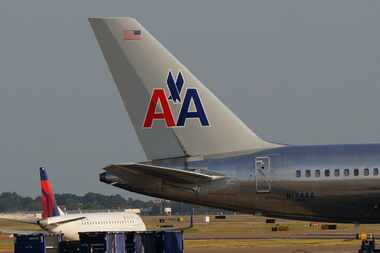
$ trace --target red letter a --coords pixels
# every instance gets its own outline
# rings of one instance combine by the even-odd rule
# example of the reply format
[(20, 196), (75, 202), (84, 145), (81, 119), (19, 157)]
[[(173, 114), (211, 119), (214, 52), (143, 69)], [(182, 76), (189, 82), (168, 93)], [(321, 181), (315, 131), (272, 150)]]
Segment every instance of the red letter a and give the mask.
[[(147, 114), (146, 114), (144, 122), (144, 128), (151, 128), (153, 123), (153, 120), (160, 119), (158, 120), (164, 119), (168, 127), (174, 127), (175, 123), (168, 102), (164, 89), (154, 89), (153, 92), (148, 108)], [(156, 110), (158, 103), (160, 103), (162, 111), (163, 112), (156, 112)]]

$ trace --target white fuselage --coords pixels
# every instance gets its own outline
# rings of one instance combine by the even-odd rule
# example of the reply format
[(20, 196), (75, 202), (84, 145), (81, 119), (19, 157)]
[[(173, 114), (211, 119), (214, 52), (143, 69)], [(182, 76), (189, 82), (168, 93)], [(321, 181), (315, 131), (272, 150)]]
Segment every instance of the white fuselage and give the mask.
[(41, 227), (53, 233), (63, 233), (66, 240), (79, 240), (79, 232), (97, 232), (108, 231), (112, 232), (139, 231), (145, 231), (146, 227), (140, 216), (134, 213), (124, 212), (110, 212), (106, 213), (87, 213), (71, 214), (47, 218), (39, 222)]

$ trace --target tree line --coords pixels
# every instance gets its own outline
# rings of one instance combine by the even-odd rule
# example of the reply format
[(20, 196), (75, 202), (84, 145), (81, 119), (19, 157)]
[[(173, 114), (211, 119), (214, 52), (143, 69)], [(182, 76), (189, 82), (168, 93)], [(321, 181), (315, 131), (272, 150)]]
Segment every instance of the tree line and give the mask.
[[(172, 214), (190, 214), (194, 208), (196, 213), (219, 213), (224, 211), (211, 208), (182, 203), (181, 202), (153, 200), (145, 200), (129, 198), (125, 198), (118, 194), (114, 195), (104, 195), (90, 192), (82, 196), (68, 193), (59, 194), (55, 194), (55, 198), (57, 203), (62, 209), (67, 211), (90, 210), (113, 210), (117, 209), (121, 210), (133, 208), (141, 209), (143, 214), (157, 215), (162, 214), (164, 207), (172, 207)], [(41, 197), (39, 196), (34, 198), (21, 196), (14, 192), (4, 192), (0, 194), (0, 212), (36, 212), (41, 210)]]

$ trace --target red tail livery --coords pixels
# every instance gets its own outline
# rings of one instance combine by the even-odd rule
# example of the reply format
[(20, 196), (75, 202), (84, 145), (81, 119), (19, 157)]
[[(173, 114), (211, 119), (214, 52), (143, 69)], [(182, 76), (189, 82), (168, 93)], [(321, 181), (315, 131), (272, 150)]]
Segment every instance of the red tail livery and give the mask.
[[(156, 120), (161, 120), (165, 121), (167, 127), (185, 127), (187, 119), (198, 119), (202, 127), (210, 125), (197, 89), (195, 88), (187, 88), (185, 91), (184, 102), (181, 101), (181, 92), (185, 81), (181, 72), (179, 72), (176, 81), (173, 77), (173, 74), (169, 71), (167, 79), (167, 85), (171, 96), (167, 96), (164, 88), (154, 88), (148, 107), (143, 127), (146, 128), (152, 128), (153, 122)], [(177, 122), (175, 122), (169, 103), (170, 100), (172, 104), (180, 104), (181, 108)], [(191, 104), (193, 104), (195, 110), (191, 110)], [(161, 107), (161, 110), (156, 110)]]
[(43, 211), (42, 216), (44, 219), (49, 217), (58, 216), (59, 216), (59, 211), (55, 201), (54, 193), (51, 185), (48, 179), (47, 169), (41, 166), (40, 170), (41, 190), (42, 195), (41, 196), (42, 205)]

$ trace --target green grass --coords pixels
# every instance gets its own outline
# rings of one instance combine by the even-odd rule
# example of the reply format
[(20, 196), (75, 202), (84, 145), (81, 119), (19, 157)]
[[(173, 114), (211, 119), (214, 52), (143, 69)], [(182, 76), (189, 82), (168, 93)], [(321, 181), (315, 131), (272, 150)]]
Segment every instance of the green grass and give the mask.
[(13, 252), (13, 239), (8, 236), (4, 235), (0, 235), (0, 252), (3, 253), (8, 253)]
[(7, 220), (3, 219), (0, 219), (0, 232), (3, 228), (3, 230), (19, 230), (24, 231), (22, 230), (29, 231), (39, 231), (42, 229), (36, 224), (31, 224), (14, 221)]
[(278, 240), (251, 240), (236, 239), (232, 240), (195, 240), (185, 241), (185, 248), (202, 248), (223, 249), (230, 248), (228, 249), (248, 248), (252, 248), (261, 247), (259, 248), (267, 247), (272, 248), (276, 247), (297, 246), (303, 246), (307, 247), (314, 246), (312, 247), (325, 246), (342, 246), (340, 245), (349, 246), (354, 246), (359, 245), (358, 241), (354, 240), (324, 240), (315, 240), (311, 239), (303, 240), (294, 240), (290, 239)]
[[(41, 231), (41, 228), (37, 225), (18, 222), (8, 220), (0, 219), (0, 231), (2, 230), (11, 231), (13, 230), (18, 231)], [(0, 253), (9, 253), (13, 252), (13, 239), (12, 237), (11, 239), (9, 235), (3, 235), (0, 233)]]

